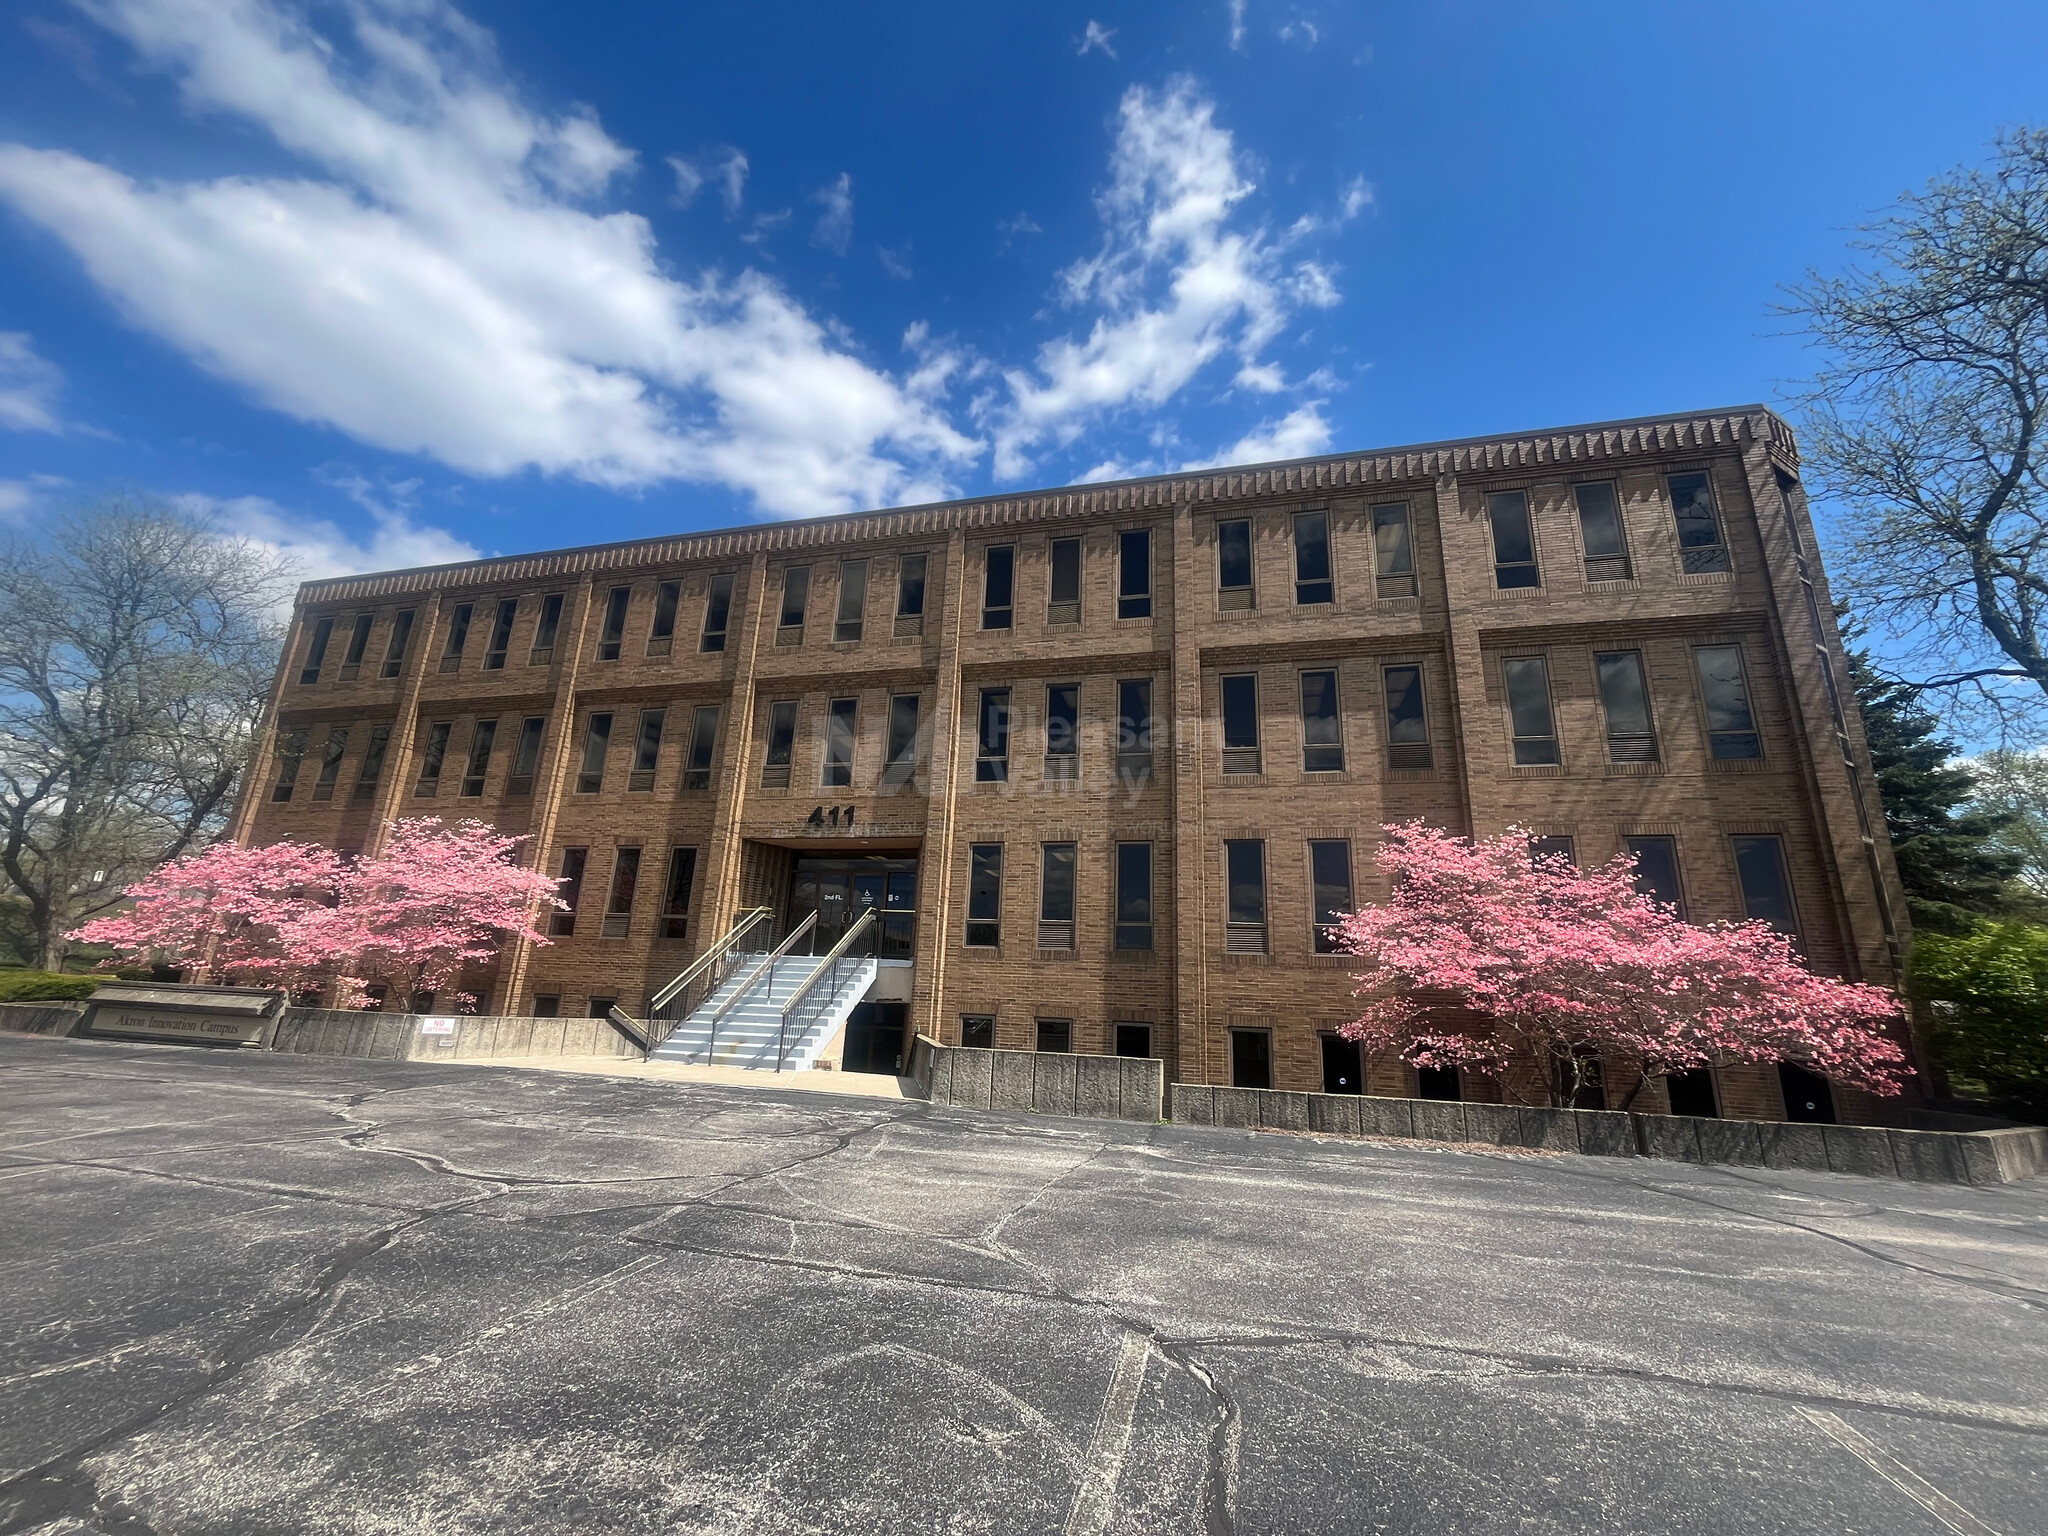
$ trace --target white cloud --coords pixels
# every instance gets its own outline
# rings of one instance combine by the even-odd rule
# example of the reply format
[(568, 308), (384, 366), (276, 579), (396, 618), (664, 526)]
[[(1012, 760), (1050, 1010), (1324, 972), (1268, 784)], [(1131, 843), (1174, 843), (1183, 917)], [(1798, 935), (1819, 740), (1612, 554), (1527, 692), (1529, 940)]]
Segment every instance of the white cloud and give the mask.
[(1228, 45), (1234, 51), (1243, 52), (1246, 33), (1245, 19), (1247, 4), (1247, 0), (1229, 0), (1229, 22)]
[(1111, 40), (1118, 29), (1104, 27), (1097, 21), (1091, 19), (1087, 22), (1083, 38), (1077, 51), (1081, 57), (1092, 51), (1099, 51), (1114, 61), (1119, 57), (1111, 45)]
[(1364, 177), (1359, 174), (1345, 187), (1340, 200), (1340, 213), (1342, 221), (1350, 221), (1375, 202), (1373, 190)]
[(908, 260), (908, 245), (900, 252), (878, 246), (877, 251), (878, 260), (886, 274), (892, 278), (903, 281), (909, 281), (915, 274)]
[(19, 527), (24, 525), (27, 511), (35, 499), (35, 491), (28, 481), (21, 480), (0, 480), (0, 525)]
[(812, 233), (816, 244), (843, 256), (848, 249), (853, 227), (853, 199), (850, 174), (842, 171), (835, 180), (813, 194), (813, 199), (823, 210)]
[(20, 332), (0, 332), (0, 430), (63, 432), (65, 425), (57, 413), (55, 399), (63, 381), (60, 370), (37, 354), (30, 335)]
[[(67, 152), (0, 144), (0, 196), (65, 241), (129, 316), (271, 407), (389, 450), (425, 454), (471, 474), (499, 476), (529, 468), (619, 487), (679, 478), (729, 484), (772, 513), (818, 514), (944, 495), (949, 470), (979, 452), (937, 405), (858, 357), (765, 275), (671, 277), (641, 216), (590, 206), (632, 158), (585, 109), (549, 118), (522, 103), (500, 69), (488, 34), (441, 0), (358, 0), (345, 11), (354, 36), (337, 44), (300, 13), (257, 0), (98, 0), (91, 13), (178, 80), (189, 107), (245, 119), (303, 164), (298, 175), (144, 182)], [(719, 172), (733, 208), (745, 175), (735, 150)]]
[(728, 217), (736, 216), (742, 203), (749, 164), (746, 154), (729, 146), (722, 146), (697, 158), (671, 156), (666, 159), (674, 175), (676, 184), (675, 202), (687, 208), (707, 183), (716, 183)]
[(1320, 32), (1314, 21), (1297, 16), (1276, 29), (1276, 34), (1283, 42), (1298, 43), (1306, 50), (1311, 50), (1319, 40)]
[(418, 523), (403, 509), (387, 505), (370, 507), (375, 532), (366, 540), (352, 536), (330, 520), (310, 518), (257, 495), (224, 500), (190, 492), (170, 499), (227, 533), (273, 549), (289, 559), (299, 580), (319, 580), (365, 572), (464, 562), (481, 557), (478, 549), (446, 530)]
[(1283, 257), (1289, 237), (1276, 242), (1262, 225), (1235, 226), (1233, 210), (1253, 192), (1230, 133), (1214, 122), (1214, 103), (1182, 77), (1159, 93), (1133, 86), (1122, 99), (1110, 185), (1096, 197), (1106, 234), (1101, 252), (1070, 267), (1062, 276), (1065, 301), (1097, 310), (1086, 339), (1063, 336), (1040, 347), (1035, 368), (1006, 373), (1007, 398), (985, 398), (977, 408), (993, 431), (996, 475), (1011, 480), (1029, 472), (1034, 451), (1071, 444), (1095, 420), (1128, 407), (1162, 408), (1210, 362), (1231, 353), (1251, 387), (1266, 378), (1259, 355), (1298, 307), (1334, 304), (1339, 297), (1327, 271), (1307, 261), (1289, 270)]
[(1197, 470), (1223, 466), (1260, 464), (1315, 455), (1328, 450), (1333, 431), (1321, 412), (1323, 401), (1310, 401), (1276, 421), (1267, 421), (1211, 459), (1183, 464), (1183, 470)]

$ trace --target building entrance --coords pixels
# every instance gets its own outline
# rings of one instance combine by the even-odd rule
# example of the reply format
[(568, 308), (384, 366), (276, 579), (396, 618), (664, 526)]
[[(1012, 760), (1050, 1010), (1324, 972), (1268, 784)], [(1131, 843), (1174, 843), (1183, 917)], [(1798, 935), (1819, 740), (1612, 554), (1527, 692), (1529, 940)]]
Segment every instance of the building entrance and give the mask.
[(793, 863), (783, 931), (791, 931), (814, 911), (819, 919), (809, 941), (809, 953), (824, 954), (832, 949), (866, 909), (878, 911), (877, 958), (909, 960), (914, 954), (917, 859), (888, 855), (863, 856), (800, 857)]

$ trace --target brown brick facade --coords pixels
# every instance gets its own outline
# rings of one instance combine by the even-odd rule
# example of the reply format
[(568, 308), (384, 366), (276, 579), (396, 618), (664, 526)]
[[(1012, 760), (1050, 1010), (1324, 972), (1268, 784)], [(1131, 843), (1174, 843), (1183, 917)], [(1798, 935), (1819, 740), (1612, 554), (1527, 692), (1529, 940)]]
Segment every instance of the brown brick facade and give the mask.
[[(274, 730), (257, 752), (234, 831), (256, 843), (290, 837), (364, 849), (394, 815), (475, 815), (533, 839), (527, 854), (555, 873), (567, 848), (588, 850), (574, 935), (508, 957), (480, 986), (494, 1011), (529, 1013), (542, 996), (575, 1013), (606, 997), (634, 1011), (749, 904), (783, 905), (796, 859), (876, 851), (919, 860), (912, 1028), (957, 1043), (963, 1015), (994, 1016), (997, 1046), (1033, 1046), (1040, 1018), (1071, 1020), (1074, 1050), (1112, 1050), (1118, 1023), (1144, 1023), (1176, 1079), (1229, 1082), (1232, 1030), (1269, 1030), (1273, 1087), (1321, 1087), (1320, 1034), (1351, 1012), (1344, 960), (1315, 952), (1311, 842), (1345, 843), (1354, 900), (1381, 897), (1371, 853), (1382, 822), (1419, 818), (1482, 836), (1521, 823), (1595, 863), (1636, 837), (1673, 838), (1688, 913), (1735, 919), (1747, 908), (1738, 849), (1779, 848), (1799, 937), (1821, 970), (1889, 982), (1904, 917), (1858, 721), (1833, 701), (1847, 679), (1788, 430), (1763, 407), (1746, 408), (786, 524), (312, 583), (303, 589), (278, 684)], [(1639, 655), (1655, 745), (1616, 740), (1595, 657)], [(1151, 948), (1118, 947), (1115, 895), (1119, 843), (1151, 845)], [(998, 944), (968, 946), (971, 847), (1002, 846)], [(1263, 842), (1263, 935), (1230, 920), (1226, 844)], [(1044, 844), (1074, 844), (1073, 935), (1039, 926)], [(977, 776), (983, 691), (1009, 689), (1007, 775)], [(1224, 678), (1253, 678), (1257, 755), (1224, 752)], [(1546, 680), (1552, 736), (1517, 745), (1509, 676)], [(1726, 1113), (1779, 1114), (1775, 1077), (1728, 1072), (1718, 1087)], [(1119, 731), (1119, 698), (1148, 683), (1154, 725), (1148, 773)], [(672, 849), (695, 849), (695, 880), (681, 938), (661, 910)], [(833, 700), (854, 700), (849, 783), (826, 784)], [(1738, 665), (1750, 722), (1710, 714), (1702, 668), (1726, 674)], [(1050, 760), (1052, 687), (1078, 689), (1076, 753)], [(916, 698), (918, 729), (910, 771), (887, 763), (893, 701)], [(986, 628), (991, 550), (1012, 550), (1009, 628)], [(618, 848), (642, 849), (629, 913), (605, 922)], [(1514, 543), (1514, 505), (1527, 506), (1534, 566), (1497, 540), (1488, 499), (1512, 492), (1501, 539)], [(1718, 546), (1681, 547), (1679, 507), (1701, 474), (1712, 510), (1685, 525)], [(719, 710), (708, 772), (687, 778), (697, 713)], [(802, 629), (780, 625), (790, 569), (809, 570)], [(767, 763), (778, 706), (796, 706), (786, 773)], [(592, 716), (612, 717), (596, 789), (583, 783)], [(922, 557), (922, 614), (898, 614), (901, 568)], [(644, 711), (665, 711), (651, 773), (639, 769)], [(1414, 1092), (1411, 1071), (1374, 1062), (1372, 1091)], [(1405, 514), (1412, 581), (1398, 567), (1386, 507)], [(705, 649), (707, 611), (730, 588), (722, 649)], [(1300, 515), (1323, 514), (1330, 568), (1318, 587), (1313, 533)], [(477, 729), (497, 722), (480, 786), (469, 778)], [(1620, 515), (1621, 554), (1599, 530), (1604, 485)], [(852, 561), (865, 561), (865, 602), (841, 611)], [(285, 745), (305, 744), (289, 796), (278, 798)], [(1334, 673), (1334, 726), (1311, 722), (1305, 696), (1325, 699)], [(426, 756), (446, 726), (442, 772), (421, 791)], [(1138, 533), (1149, 539), (1143, 582), (1124, 572)], [(377, 728), (390, 732), (380, 772), (363, 776)], [(534, 761), (517, 761), (529, 719), (541, 722)], [(317, 670), (310, 654), (319, 620), (334, 621)], [(410, 612), (404, 655), (388, 661), (394, 630)]]

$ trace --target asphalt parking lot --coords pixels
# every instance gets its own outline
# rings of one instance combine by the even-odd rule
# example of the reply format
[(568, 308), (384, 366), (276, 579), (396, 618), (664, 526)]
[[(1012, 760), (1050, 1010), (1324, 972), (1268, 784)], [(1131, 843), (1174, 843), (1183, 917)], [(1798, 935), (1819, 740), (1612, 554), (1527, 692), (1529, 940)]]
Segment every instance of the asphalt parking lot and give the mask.
[(719, 1532), (724, 1533), (1773, 1532), (2031, 1536), (2048, 1530), (2048, 1182), (1979, 1189), (936, 1110), (918, 1103), (488, 1069), (0, 1038), (0, 1530), (63, 1533)]

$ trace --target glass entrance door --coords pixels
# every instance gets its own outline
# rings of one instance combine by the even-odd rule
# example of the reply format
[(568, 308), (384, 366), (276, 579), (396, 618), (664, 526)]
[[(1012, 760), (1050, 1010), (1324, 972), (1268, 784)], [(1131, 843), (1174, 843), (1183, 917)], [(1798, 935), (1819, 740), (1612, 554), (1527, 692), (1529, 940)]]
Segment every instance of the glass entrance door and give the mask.
[(800, 858), (794, 861), (784, 931), (791, 931), (815, 910), (819, 919), (810, 939), (810, 953), (824, 954), (833, 948), (865, 910), (878, 910), (880, 916), (877, 954), (882, 958), (909, 959), (913, 956), (917, 867), (915, 859), (877, 855), (829, 858)]

